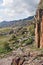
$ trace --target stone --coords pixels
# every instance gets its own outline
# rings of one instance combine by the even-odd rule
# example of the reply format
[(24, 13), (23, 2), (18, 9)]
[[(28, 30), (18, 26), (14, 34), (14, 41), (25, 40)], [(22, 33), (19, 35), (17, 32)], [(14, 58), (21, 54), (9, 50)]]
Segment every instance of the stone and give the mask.
[(15, 57), (12, 61), (11, 65), (18, 65), (20, 58), (19, 57)]
[(12, 61), (11, 65), (22, 65), (24, 62), (26, 60), (22, 57), (16, 56)]
[(37, 9), (36, 14), (35, 21), (36, 21), (35, 34), (35, 40), (37, 48), (43, 48), (43, 7), (42, 3), (43, 5), (43, 0), (40, 0), (39, 8)]

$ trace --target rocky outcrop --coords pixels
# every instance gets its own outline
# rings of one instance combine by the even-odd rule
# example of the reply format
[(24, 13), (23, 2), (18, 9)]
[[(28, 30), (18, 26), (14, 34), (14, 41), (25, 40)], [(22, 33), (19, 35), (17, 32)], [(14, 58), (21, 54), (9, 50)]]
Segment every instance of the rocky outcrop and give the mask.
[(35, 21), (37, 18), (36, 25), (35, 32), (35, 36), (36, 46), (39, 48), (43, 48), (43, 0), (40, 0), (39, 8), (38, 8), (36, 13), (36, 17)]
[[(4, 58), (0, 59), (0, 65), (42, 65), (43, 63), (43, 53), (41, 51), (37, 51), (33, 50), (35, 51), (29, 49), (28, 47), (23, 48), (25, 49), (19, 48), (18, 49), (14, 51), (13, 50), (11, 54), (6, 57), (6, 55)], [(20, 54), (20, 52), (21, 52), (21, 53)]]
[[(23, 51), (19, 48), (16, 52), (16, 56), (12, 59), (12, 61), (11, 65), (42, 65), (43, 63), (43, 54), (40, 53), (42, 52), (34, 51), (29, 51), (29, 49), (25, 49), (25, 51)], [(19, 53), (20, 51), (21, 53), (22, 54)], [(30, 52), (25, 52), (28, 51)]]
[(11, 65), (23, 65), (23, 64), (25, 60), (23, 57), (15, 57), (12, 61)]

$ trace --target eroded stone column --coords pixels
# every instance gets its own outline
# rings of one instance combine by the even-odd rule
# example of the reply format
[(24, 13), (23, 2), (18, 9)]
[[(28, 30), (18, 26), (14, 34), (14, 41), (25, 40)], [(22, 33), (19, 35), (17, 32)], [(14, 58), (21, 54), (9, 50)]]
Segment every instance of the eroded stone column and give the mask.
[(35, 34), (35, 40), (36, 46), (38, 49), (38, 23), (36, 23)]
[(41, 29), (40, 40), (40, 48), (43, 48), (43, 15), (42, 18), (41, 25)]

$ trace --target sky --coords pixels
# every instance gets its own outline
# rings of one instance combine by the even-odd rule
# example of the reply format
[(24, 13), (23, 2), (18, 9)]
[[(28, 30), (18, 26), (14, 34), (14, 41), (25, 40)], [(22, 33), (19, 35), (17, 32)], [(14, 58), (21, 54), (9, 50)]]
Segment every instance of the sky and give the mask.
[(0, 22), (3, 21), (9, 21), (21, 19), (26, 18), (30, 16), (36, 15), (35, 14), (37, 7), (38, 4), (40, 0), (0, 0)]

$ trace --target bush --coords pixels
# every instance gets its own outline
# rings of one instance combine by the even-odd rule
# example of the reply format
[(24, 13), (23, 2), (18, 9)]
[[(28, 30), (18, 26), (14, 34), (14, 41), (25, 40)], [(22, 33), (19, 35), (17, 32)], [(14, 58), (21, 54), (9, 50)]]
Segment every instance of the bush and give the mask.
[(23, 44), (27, 41), (25, 40), (24, 40), (20, 43)]
[(30, 35), (34, 36), (35, 34), (35, 32), (34, 25), (30, 25), (29, 28)]
[(13, 34), (12, 36), (12, 40), (16, 39), (16, 35)]
[(33, 41), (33, 38), (28, 38), (30, 39), (24, 40), (20, 43), (22, 44), (29, 45), (33, 43), (34, 39)]
[(13, 34), (9, 40), (10, 41), (17, 40), (17, 39), (16, 35)]
[(11, 50), (8, 42), (5, 42), (4, 47), (4, 49), (8, 51)]
[(31, 38), (29, 39), (25, 42), (27, 46), (28, 45), (33, 43), (33, 39)]

